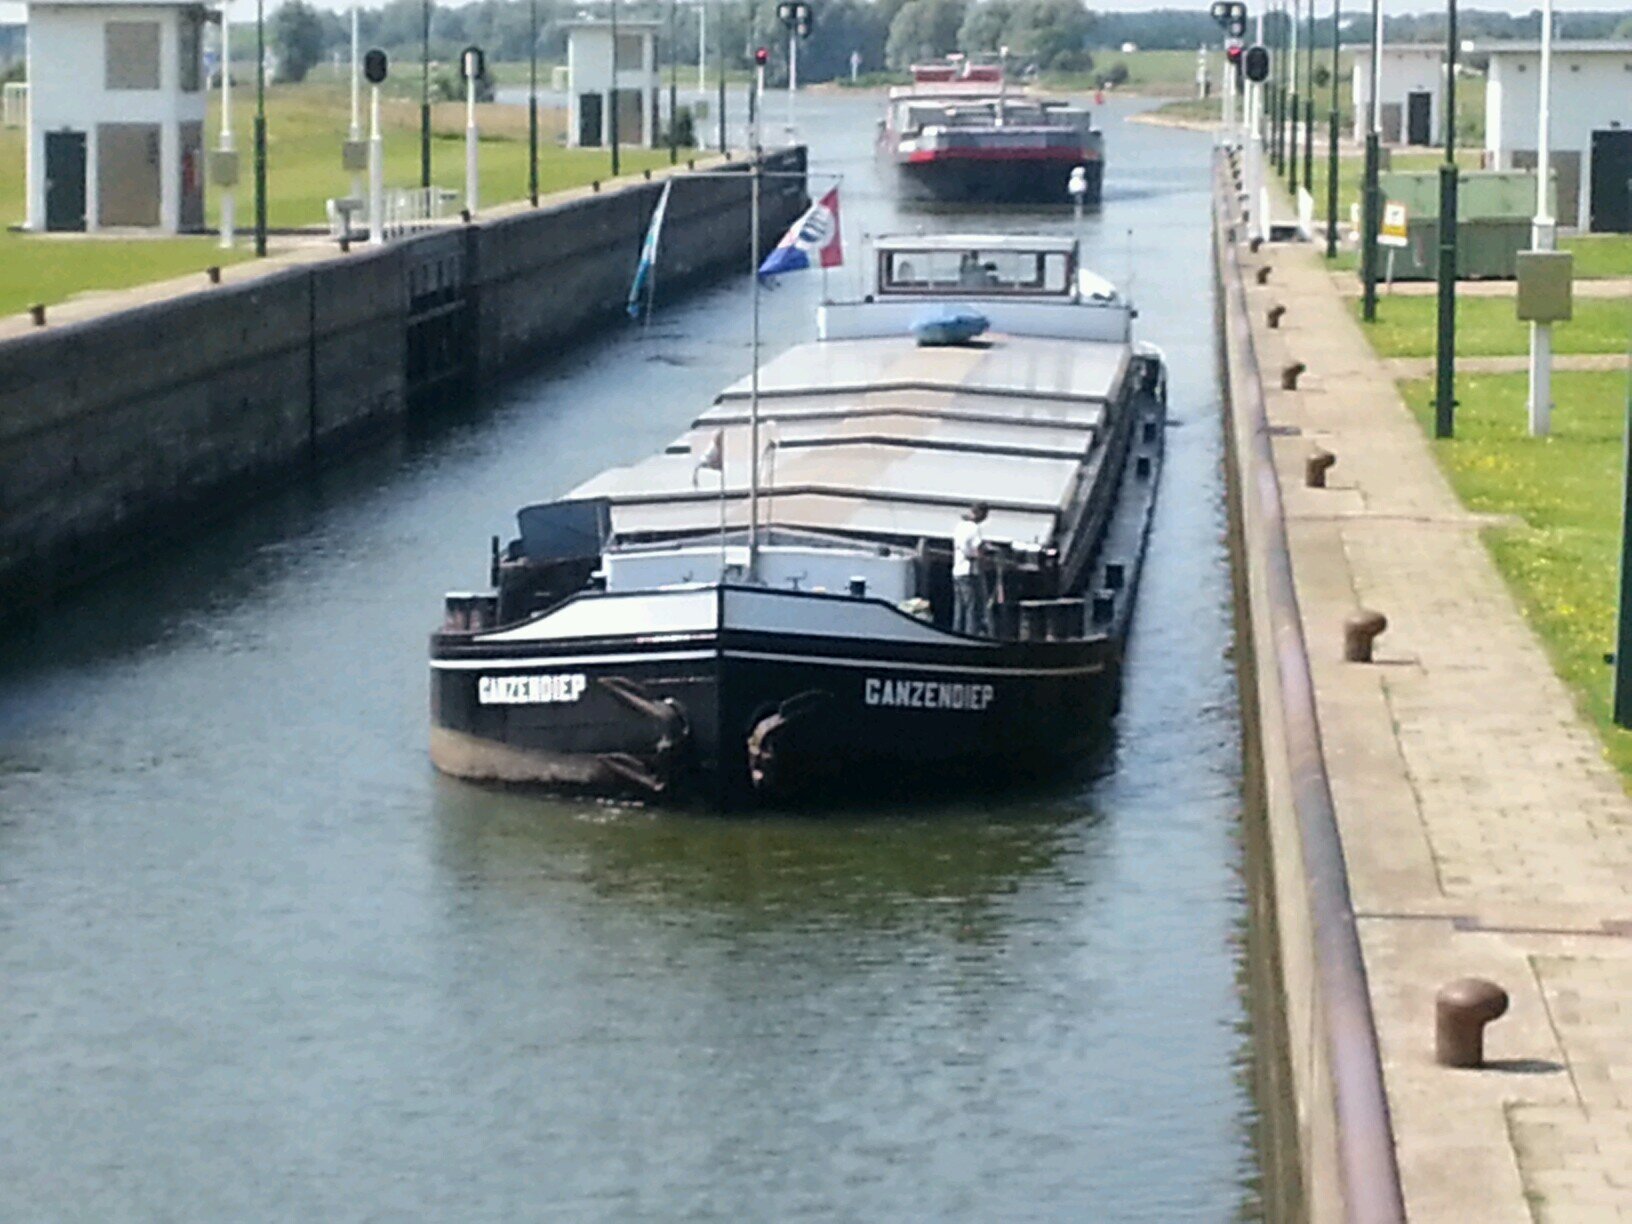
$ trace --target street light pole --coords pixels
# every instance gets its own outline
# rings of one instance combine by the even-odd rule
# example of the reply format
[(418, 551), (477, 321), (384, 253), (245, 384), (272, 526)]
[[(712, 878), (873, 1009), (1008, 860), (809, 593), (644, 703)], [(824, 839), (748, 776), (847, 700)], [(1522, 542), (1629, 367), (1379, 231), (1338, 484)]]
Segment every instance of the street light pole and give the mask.
[(670, 62), (669, 68), (669, 154), (671, 166), (676, 164), (678, 147), (677, 122), (678, 111), (677, 100), (678, 48), (676, 18), (677, 0), (670, 0), (669, 11), (669, 27), (668, 50)]
[(1274, 16), (1279, 18), (1275, 23), (1272, 37), (1273, 47), (1273, 74), (1271, 82), (1271, 114), (1270, 119), (1271, 161), (1278, 175), (1284, 169), (1281, 154), (1285, 91), (1284, 81), (1286, 69), (1284, 52), (1285, 38), (1284, 3), (1277, 3)]
[[(348, 131), (348, 140), (353, 146), (361, 140), (360, 84), (359, 7), (354, 1), (351, 7), (350, 35), (351, 39), (350, 82), (350, 119)], [(352, 188), (351, 193), (353, 200), (361, 200), (363, 192), (362, 175), (354, 170), (351, 180)]]
[(1440, 169), (1438, 279), (1435, 414), (1435, 437), (1450, 438), (1454, 435), (1455, 383), (1455, 323), (1458, 211), (1458, 173), (1455, 157), (1457, 19), (1456, 0), (1448, 0), (1446, 84), (1444, 94), (1444, 136), (1445, 160)]
[(1341, 0), (1333, 0), (1332, 66), (1331, 97), (1329, 116), (1329, 155), (1328, 162), (1326, 258), (1335, 260), (1338, 243), (1338, 182), (1340, 49), (1341, 33)]
[(254, 127), (255, 227), (254, 250), (259, 258), (267, 254), (267, 162), (265, 92), (264, 0), (257, 0), (256, 20), (257, 38), (257, 110)]
[(1308, 6), (1306, 33), (1306, 84), (1304, 142), (1304, 185), (1313, 196), (1313, 131), (1315, 119), (1315, 0), (1307, 0)]
[(529, 196), (532, 206), (537, 207), (539, 202), (538, 93), (538, 15), (537, 0), (529, 0), (530, 34), (529, 75)]
[(722, 11), (717, 18), (717, 51), (718, 135), (719, 150), (722, 156), (727, 153), (728, 147), (727, 124), (726, 47), (726, 37), (724, 15)]
[[(223, 0), (221, 26), (221, 126), (218, 146), (222, 162), (235, 162), (231, 112), (230, 4)], [(223, 186), (220, 210), (220, 248), (232, 249), (235, 238), (235, 200), (237, 176), (235, 172), (229, 176), (233, 181)]]
[(1297, 126), (1301, 110), (1298, 87), (1298, 0), (1291, 0), (1289, 31), (1289, 47), (1288, 64), (1290, 88), (1286, 134), (1287, 149), (1284, 155), (1287, 165), (1288, 187), (1296, 205), (1299, 178)]
[[(1629, 379), (1624, 440), (1623, 495), (1616, 648), (1615, 652), (1612, 699), (1613, 719), (1616, 725), (1625, 728), (1632, 728), (1632, 379)], [(1632, 360), (1632, 346), (1629, 346), (1629, 360)]]
[(610, 159), (610, 173), (612, 178), (617, 178), (620, 172), (619, 94), (618, 17), (617, 0), (610, 0), (610, 29), (612, 46), (611, 61), (611, 89), (609, 123)]
[(429, 82), (429, 47), (431, 20), (431, 0), (422, 0), (422, 85), (421, 108), (421, 187), (428, 191), (431, 186), (431, 112)]
[(1382, 19), (1380, 0), (1372, 0), (1372, 79), (1370, 87), (1369, 112), (1365, 149), (1361, 247), (1362, 303), (1362, 316), (1365, 322), (1375, 322), (1377, 305), (1376, 296), (1378, 246), (1377, 240), (1381, 217), (1381, 200), (1378, 180), (1380, 156), (1380, 98)]
[[(1532, 226), (1532, 250), (1551, 251), (1555, 246), (1556, 221), (1551, 212), (1550, 193), (1550, 86), (1553, 18), (1552, 0), (1543, 0), (1542, 16), (1537, 153), (1537, 204)], [(1532, 436), (1546, 436), (1550, 430), (1552, 344), (1551, 323), (1532, 321), (1529, 369), (1528, 410), (1529, 429)]]

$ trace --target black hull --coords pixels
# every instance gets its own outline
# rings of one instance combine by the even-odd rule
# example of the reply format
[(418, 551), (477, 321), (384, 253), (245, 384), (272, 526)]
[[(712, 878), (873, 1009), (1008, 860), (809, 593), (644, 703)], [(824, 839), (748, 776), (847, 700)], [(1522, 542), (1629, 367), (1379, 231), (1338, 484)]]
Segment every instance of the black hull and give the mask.
[(554, 684), (575, 699), (536, 705), (494, 705), (481, 700), (481, 680), (501, 671), (440, 665), (433, 672), (432, 753), (435, 764), (447, 773), (478, 781), (736, 807), (754, 801), (792, 800), (884, 785), (929, 791), (968, 774), (997, 783), (1049, 770), (1088, 754), (1102, 741), (1117, 707), (1121, 670), (1119, 645), (1107, 638), (1061, 643), (1004, 643), (1000, 662), (989, 648), (916, 651), (913, 658), (848, 641), (726, 634), (679, 651), (626, 644), (626, 652), (551, 657), (528, 651), (526, 667), (503, 669), (511, 675), (569, 677)]
[(1069, 205), (1067, 185), (1072, 169), (1078, 164), (1085, 166), (1087, 178), (1086, 206), (1097, 206), (1101, 198), (1103, 163), (1099, 160), (1066, 161), (1054, 158), (989, 161), (952, 158), (910, 163), (891, 158), (896, 172), (897, 192), (901, 199), (922, 202), (968, 204), (1030, 204)]

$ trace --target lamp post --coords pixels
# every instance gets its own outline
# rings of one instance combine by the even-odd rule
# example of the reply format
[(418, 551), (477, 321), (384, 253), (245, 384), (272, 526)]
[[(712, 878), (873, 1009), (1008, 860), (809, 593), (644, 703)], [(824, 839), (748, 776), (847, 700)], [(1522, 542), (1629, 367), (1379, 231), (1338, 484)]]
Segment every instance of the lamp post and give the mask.
[[(354, 2), (351, 7), (350, 36), (350, 114), (348, 132), (348, 143), (354, 146), (361, 138), (359, 16), (358, 5)], [(353, 199), (362, 199), (362, 186), (361, 175), (354, 170), (351, 179), (351, 195)]]
[[(1624, 445), (1625, 457), (1623, 468), (1623, 504), (1616, 647), (1614, 665), (1612, 705), (1614, 724), (1624, 728), (1632, 728), (1632, 377), (1629, 377)], [(1629, 360), (1632, 360), (1632, 345), (1629, 345)]]
[(677, 98), (678, 50), (676, 20), (677, 0), (670, 0), (669, 9), (669, 35), (668, 39), (669, 71), (669, 154), (671, 166), (676, 164), (678, 147), (677, 120), (678, 115)]
[(1307, 0), (1308, 5), (1306, 31), (1306, 88), (1304, 126), (1304, 186), (1313, 196), (1313, 132), (1315, 120), (1315, 0)]
[(608, 118), (608, 129), (610, 148), (610, 174), (614, 179), (620, 174), (619, 91), (618, 19), (617, 0), (610, 0), (611, 70), (610, 112)]
[(422, 0), (422, 76), (421, 117), (421, 187), (428, 192), (431, 186), (431, 111), (429, 81), (429, 46), (431, 22), (431, 0)]
[[(1549, 251), (1554, 250), (1556, 222), (1552, 216), (1549, 197), (1550, 161), (1550, 87), (1553, 19), (1552, 0), (1543, 0), (1542, 15), (1537, 153), (1537, 203), (1532, 225), (1532, 250)], [(1528, 406), (1529, 429), (1532, 436), (1546, 436), (1550, 430), (1552, 344), (1551, 323), (1531, 322)]]
[(532, 206), (536, 207), (539, 201), (538, 124), (538, 15), (537, 0), (529, 0), (529, 17), (530, 39), (529, 66), (529, 196)]
[(1458, 208), (1458, 173), (1455, 157), (1457, 18), (1456, 0), (1448, 0), (1446, 80), (1444, 98), (1444, 136), (1445, 158), (1440, 170), (1437, 329), (1435, 399), (1435, 437), (1450, 438), (1454, 434), (1455, 384), (1455, 320)]
[(1329, 117), (1329, 156), (1328, 161), (1326, 258), (1333, 259), (1337, 256), (1338, 236), (1338, 176), (1340, 45), (1341, 39), (1341, 0), (1333, 0), (1332, 67), (1331, 94)]
[(461, 52), (461, 67), (466, 85), (465, 165), (465, 208), (473, 218), (479, 210), (479, 136), (477, 123), (476, 98), (478, 84), (485, 71), (485, 58), (480, 48), (473, 45)]
[(257, 0), (256, 18), (257, 74), (257, 109), (253, 132), (254, 152), (255, 229), (254, 248), (258, 258), (267, 254), (267, 165), (265, 95), (264, 0)]
[(1301, 110), (1298, 87), (1298, 0), (1291, 0), (1289, 28), (1289, 46), (1288, 67), (1290, 86), (1288, 106), (1288, 117), (1285, 129), (1287, 147), (1283, 155), (1287, 169), (1289, 191), (1296, 202), (1299, 180), (1298, 143), (1297, 130)]
[(1367, 323), (1376, 319), (1377, 241), (1381, 210), (1381, 201), (1378, 181), (1380, 154), (1380, 134), (1379, 130), (1382, 24), (1380, 0), (1372, 0), (1372, 79), (1370, 89), (1368, 124), (1365, 149), (1361, 247), (1362, 317)]
[(722, 156), (727, 153), (728, 147), (727, 124), (726, 49), (725, 24), (722, 13), (717, 21), (717, 80), (718, 138), (719, 150)]
[[(1281, 128), (1283, 113), (1284, 88), (1283, 83), (1285, 68), (1283, 50), (1284, 32), (1284, 20), (1277, 20), (1274, 24), (1272, 38), (1272, 67), (1273, 75), (1270, 85), (1270, 160), (1278, 174), (1281, 170)], [(1277, 3), (1273, 16), (1282, 17), (1282, 6)]]
[(225, 166), (235, 162), (231, 111), (230, 4), (223, 0), (221, 26), (221, 128), (218, 146), (223, 172), (219, 179), (223, 188), (220, 211), (220, 248), (231, 249), (234, 244), (236, 166), (231, 174), (225, 173)]

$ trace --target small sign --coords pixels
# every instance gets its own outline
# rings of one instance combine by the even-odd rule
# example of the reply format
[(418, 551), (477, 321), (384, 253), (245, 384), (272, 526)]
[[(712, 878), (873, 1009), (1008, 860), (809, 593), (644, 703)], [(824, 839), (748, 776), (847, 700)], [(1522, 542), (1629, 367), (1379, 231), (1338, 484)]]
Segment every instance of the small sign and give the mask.
[(1409, 245), (1408, 232), (1408, 214), (1405, 204), (1396, 202), (1386, 202), (1378, 240), (1381, 245), (1393, 247), (1405, 247)]

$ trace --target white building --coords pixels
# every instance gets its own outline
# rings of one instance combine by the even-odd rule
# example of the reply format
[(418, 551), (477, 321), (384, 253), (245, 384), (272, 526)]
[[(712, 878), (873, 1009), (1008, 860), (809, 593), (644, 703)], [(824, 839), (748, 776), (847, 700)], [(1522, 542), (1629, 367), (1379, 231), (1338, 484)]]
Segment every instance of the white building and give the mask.
[(620, 20), (617, 24), (615, 75), (612, 26), (605, 21), (582, 21), (567, 23), (569, 91), (568, 142), (571, 147), (597, 147), (610, 145), (612, 138), (612, 105), (616, 96), (618, 144), (653, 148), (657, 138), (660, 77), (656, 61), (655, 40), (661, 21)]
[(28, 71), (30, 98), (27, 143), (27, 228), (37, 231), (144, 227), (172, 233), (204, 227), (204, 121), (208, 96), (201, 64), (202, 29), (209, 18), (202, 4), (160, 0), (40, 0), (29, 3)]
[[(1554, 39), (1551, 76), (1550, 162), (1556, 174), (1559, 225), (1583, 229), (1632, 232), (1632, 86), (1632, 40), (1568, 41)], [(1490, 56), (1485, 115), (1486, 164), (1496, 169), (1533, 169), (1537, 159), (1539, 113), (1540, 43), (1532, 41), (1479, 44), (1470, 49)]]
[[(1379, 124), (1382, 142), (1386, 144), (1431, 145), (1443, 140), (1444, 47), (1418, 44), (1383, 45)], [(1354, 139), (1363, 141), (1369, 128), (1373, 71), (1370, 45), (1355, 48), (1353, 65)]]

